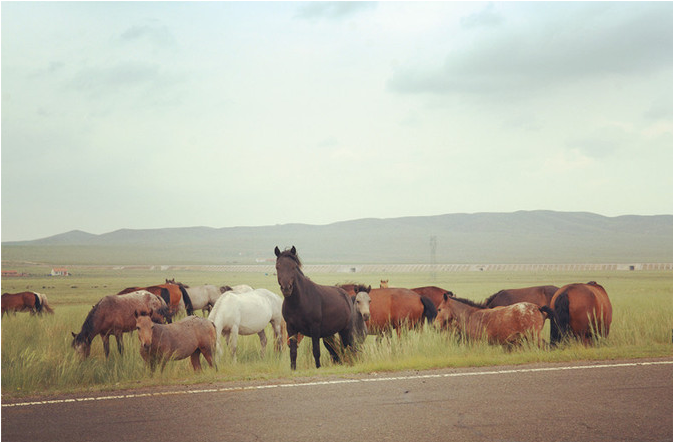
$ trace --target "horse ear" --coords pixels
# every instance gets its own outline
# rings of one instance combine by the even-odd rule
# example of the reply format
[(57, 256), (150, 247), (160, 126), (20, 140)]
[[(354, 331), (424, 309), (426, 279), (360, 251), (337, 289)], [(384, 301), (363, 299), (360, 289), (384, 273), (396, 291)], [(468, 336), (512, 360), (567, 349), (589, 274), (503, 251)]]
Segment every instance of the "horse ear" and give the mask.
[(297, 254), (295, 246), (293, 245), (290, 252), (291, 252), (291, 254), (295, 255)]
[(366, 293), (370, 293), (371, 289), (371, 285), (369, 285), (366, 291), (368, 292)]
[(73, 332), (71, 332), (71, 333), (74, 339), (75, 338), (76, 338), (77, 335)]
[(274, 252), (277, 257), (279, 257), (281, 253), (279, 248), (277, 247), (279, 246), (276, 246)]
[(444, 301), (448, 300), (449, 294), (448, 292), (447, 292), (443, 294), (443, 297)]

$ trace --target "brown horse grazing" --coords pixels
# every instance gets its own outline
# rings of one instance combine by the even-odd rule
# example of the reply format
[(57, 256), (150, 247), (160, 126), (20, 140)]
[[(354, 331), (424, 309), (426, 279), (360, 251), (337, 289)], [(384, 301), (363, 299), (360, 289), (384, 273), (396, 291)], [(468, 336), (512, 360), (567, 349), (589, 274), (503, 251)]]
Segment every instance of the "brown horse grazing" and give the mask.
[(96, 335), (100, 335), (103, 342), (105, 357), (109, 357), (109, 335), (115, 335), (119, 353), (123, 355), (123, 343), (122, 339), (123, 333), (130, 332), (136, 329), (134, 313), (136, 310), (153, 311), (152, 320), (156, 322), (162, 322), (168, 315), (168, 309), (164, 301), (148, 291), (139, 291), (121, 295), (112, 295), (102, 298), (89, 312), (78, 334), (72, 333), (73, 339), (71, 345), (84, 360), (89, 356), (92, 342)]
[(451, 293), (450, 291), (434, 286), (426, 286), (410, 289), (420, 295), (431, 299), (435, 306), (438, 307), (442, 303), (444, 294), (447, 293)]
[(312, 339), (312, 347), (316, 368), (320, 368), (320, 339), (322, 339), (334, 362), (340, 362), (340, 358), (336, 350), (334, 335), (338, 333), (341, 339), (342, 346), (356, 350), (352, 344), (353, 338), (353, 325), (352, 318), (353, 304), (347, 293), (341, 288), (316, 284), (304, 275), (301, 269), (302, 265), (294, 246), (289, 250), (281, 251), (275, 246), (277, 280), (284, 298), (282, 308), (282, 314), (287, 326), (287, 331), (290, 338), (290, 349), (291, 369), (296, 370), (297, 346), (296, 334), (300, 333)]
[(592, 281), (586, 284), (578, 283), (566, 285), (558, 289), (551, 301), (551, 306), (556, 315), (557, 328), (552, 330), (550, 340), (553, 346), (557, 344), (563, 339), (572, 336), (578, 338), (586, 345), (590, 344), (595, 336), (607, 337), (609, 333), (612, 319), (612, 306), (605, 289), (596, 282)]
[[(370, 316), (367, 326), (370, 334), (381, 334), (395, 328), (399, 336), (402, 327), (417, 327), (426, 319), (429, 324), (433, 322), (437, 314), (437, 309), (431, 299), (404, 288), (370, 289)], [(354, 284), (345, 284), (339, 286), (352, 295), (360, 291), (363, 286)]]
[(438, 314), (435, 320), (439, 327), (454, 326), (469, 339), (478, 340), (485, 336), (490, 344), (498, 344), (509, 347), (519, 343), (523, 340), (530, 337), (535, 340), (538, 346), (542, 346), (541, 333), (546, 318), (553, 316), (553, 312), (548, 306), (541, 307), (531, 303), (523, 302), (507, 306), (488, 308), (466, 299), (453, 297), (446, 294), (438, 310)]
[(165, 325), (154, 323), (151, 319), (152, 311), (135, 311), (134, 315), (141, 345), (140, 352), (141, 356), (150, 367), (150, 371), (154, 372), (157, 362), (161, 361), (161, 370), (162, 372), (168, 360), (179, 360), (190, 357), (192, 365), (195, 371), (201, 370), (200, 353), (213, 368), (213, 355), (217, 339), (217, 334), (214, 323), (208, 319), (196, 316), (189, 316), (175, 323)]
[(191, 300), (185, 288), (177, 284), (167, 282), (166, 284), (144, 287), (129, 287), (119, 292), (118, 295), (125, 294), (140, 290), (145, 290), (150, 292), (164, 300), (169, 309), (169, 316), (167, 320), (170, 324), (172, 321), (172, 317), (176, 315), (180, 309), (184, 307), (188, 315), (193, 315), (193, 309)]
[(545, 286), (535, 286), (531, 287), (501, 290), (487, 298), (483, 303), (486, 307), (491, 308), (499, 306), (505, 306), (521, 302), (529, 302), (541, 306), (550, 306), (551, 299), (559, 288), (550, 284)]
[(17, 293), (4, 293), (1, 297), (1, 312), (0, 316), (3, 316), (5, 313), (14, 312), (12, 313), (29, 311), (33, 315), (37, 313), (40, 314), (45, 311), (49, 313), (53, 314), (54, 310), (47, 304), (47, 300), (45, 295), (29, 291)]

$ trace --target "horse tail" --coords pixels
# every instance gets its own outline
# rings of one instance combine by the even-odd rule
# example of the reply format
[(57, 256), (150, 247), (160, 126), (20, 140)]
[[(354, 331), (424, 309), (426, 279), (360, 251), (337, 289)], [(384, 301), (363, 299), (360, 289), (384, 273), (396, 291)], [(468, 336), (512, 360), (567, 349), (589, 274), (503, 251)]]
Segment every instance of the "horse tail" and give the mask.
[(42, 294), (39, 294), (40, 299), (42, 307), (43, 310), (50, 314), (54, 314), (54, 309), (49, 306), (47, 300), (46, 295)]
[(191, 299), (188, 294), (186, 289), (181, 285), (180, 284), (179, 288), (182, 294), (182, 296), (185, 306), (188, 315), (193, 315), (194, 313), (193, 305), (192, 304)]
[(423, 315), (429, 324), (432, 324), (438, 313), (435, 305), (430, 298), (424, 296), (420, 297), (422, 303), (424, 307)]
[(554, 310), (550, 308), (551, 307), (544, 305), (546, 306), (543, 306), (539, 307), (540, 312), (545, 316), (545, 319), (549, 318), (551, 322), (552, 321), (553, 321), (556, 315), (555, 314)]
[(33, 292), (34, 298), (35, 296), (35, 301), (34, 308), (36, 313), (42, 313), (42, 303), (40, 297), (38, 293)]
[(569, 299), (567, 289), (556, 298), (554, 308), (554, 314), (553, 319), (551, 322), (550, 337), (550, 341), (553, 346), (557, 345), (563, 338), (563, 337), (569, 333), (570, 326)]

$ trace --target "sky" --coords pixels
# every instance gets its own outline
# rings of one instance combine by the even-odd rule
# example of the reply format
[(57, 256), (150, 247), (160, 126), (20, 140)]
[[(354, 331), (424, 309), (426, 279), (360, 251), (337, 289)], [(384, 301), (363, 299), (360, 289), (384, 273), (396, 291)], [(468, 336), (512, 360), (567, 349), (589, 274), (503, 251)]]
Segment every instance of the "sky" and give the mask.
[(353, 219), (528, 210), (587, 211), (607, 216), (673, 214), (673, 50), (673, 2), (495, 2), (305, 2), (1, 2), (1, 81), (2, 92), (1, 197), (2, 241), (37, 239), (77, 229), (96, 234), (131, 228), (264, 226), (289, 223), (326, 224)]

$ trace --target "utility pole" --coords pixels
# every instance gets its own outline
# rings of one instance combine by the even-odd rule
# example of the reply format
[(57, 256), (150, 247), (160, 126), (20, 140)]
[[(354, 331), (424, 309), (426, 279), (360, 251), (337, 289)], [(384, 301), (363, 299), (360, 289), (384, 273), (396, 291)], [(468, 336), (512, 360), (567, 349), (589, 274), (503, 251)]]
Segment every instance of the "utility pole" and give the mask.
[(431, 278), (434, 283), (436, 280), (436, 257), (437, 241), (437, 237), (434, 235), (430, 237), (430, 244), (431, 266)]

